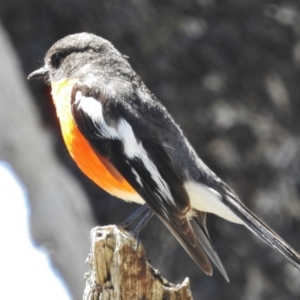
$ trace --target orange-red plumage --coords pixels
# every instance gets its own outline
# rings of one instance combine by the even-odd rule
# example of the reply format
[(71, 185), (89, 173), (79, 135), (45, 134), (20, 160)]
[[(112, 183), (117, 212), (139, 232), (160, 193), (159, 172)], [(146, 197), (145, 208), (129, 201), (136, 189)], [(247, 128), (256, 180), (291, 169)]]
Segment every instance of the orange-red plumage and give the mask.
[(136, 192), (107, 159), (96, 154), (78, 129), (73, 118), (71, 110), (71, 92), (74, 85), (74, 81), (61, 80), (57, 82), (52, 82), (52, 94), (57, 113), (60, 123), (63, 137), (70, 154), (77, 164), (80, 169), (92, 180), (99, 186), (111, 194), (122, 198), (123, 193), (136, 195)]

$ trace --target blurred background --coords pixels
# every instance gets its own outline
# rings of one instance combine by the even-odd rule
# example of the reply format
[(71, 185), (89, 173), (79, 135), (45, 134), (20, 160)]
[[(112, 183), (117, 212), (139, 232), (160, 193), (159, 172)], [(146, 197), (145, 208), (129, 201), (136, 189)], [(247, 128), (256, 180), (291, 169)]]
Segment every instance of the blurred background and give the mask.
[[(215, 0), (166, 1), (150, 0), (86, 0), (47, 1), (35, 0), (2, 0), (0, 4), (0, 54), (2, 67), (0, 71), (0, 159), (6, 161), (18, 175), (25, 189), (29, 201), (31, 234), (36, 244), (46, 250), (54, 267), (67, 286), (71, 299), (81, 299), (84, 287), (83, 276), (87, 269), (84, 262), (89, 250), (89, 230), (96, 225), (119, 223), (131, 214), (138, 206), (115, 199), (102, 191), (84, 176), (70, 158), (63, 143), (51, 98), (49, 86), (40, 81), (26, 82), (27, 74), (42, 66), (44, 54), (55, 41), (71, 33), (91, 32), (110, 40), (120, 52), (128, 56), (130, 63), (149, 88), (168, 109), (205, 163), (233, 188), (248, 206), (297, 250), (300, 251), (300, 5), (297, 1)], [(189, 276), (194, 299), (274, 299), (300, 299), (300, 273), (280, 256), (241, 226), (231, 224), (209, 214), (208, 225), (211, 237), (231, 280), (228, 285), (216, 269), (213, 277), (207, 277), (200, 271), (173, 237), (155, 217), (140, 235), (152, 264), (171, 282), (177, 283)], [(13, 212), (8, 217), (17, 224), (19, 216)], [(0, 190), (7, 184), (2, 180)]]

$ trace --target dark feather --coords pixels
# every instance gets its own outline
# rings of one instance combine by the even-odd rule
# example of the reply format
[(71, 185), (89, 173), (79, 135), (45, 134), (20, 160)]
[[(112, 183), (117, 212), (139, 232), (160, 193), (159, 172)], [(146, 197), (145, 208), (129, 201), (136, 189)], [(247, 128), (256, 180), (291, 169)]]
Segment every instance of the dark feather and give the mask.
[[(155, 137), (152, 131), (149, 136), (149, 131), (142, 135), (140, 126), (138, 134), (135, 132), (136, 137), (142, 144), (147, 153), (148, 159), (152, 161), (157, 168), (162, 179), (168, 187), (173, 198), (168, 200), (168, 196), (163, 193), (140, 157), (129, 158), (124, 152), (124, 146), (121, 140), (105, 138), (99, 127), (86, 112), (81, 109), (79, 104), (73, 100), (72, 111), (75, 120), (80, 130), (85, 136), (96, 153), (106, 156), (119, 173), (123, 176), (148, 204), (177, 239), (202, 270), (208, 275), (212, 275), (212, 269), (205, 252), (211, 257), (227, 280), (228, 278), (221, 263), (215, 257), (217, 257), (208, 245), (210, 241), (208, 237), (206, 227), (204, 237), (202, 235), (202, 230), (200, 230), (200, 236), (196, 237), (195, 233), (186, 215), (190, 209), (190, 202), (186, 191), (183, 185), (183, 178), (175, 171), (167, 154), (159, 141)], [(130, 125), (131, 119), (126, 116), (115, 106), (113, 110), (114, 118), (124, 118)], [(108, 107), (106, 112), (112, 111)], [(141, 127), (142, 125), (143, 118), (141, 118)], [(107, 120), (109, 115), (105, 115)], [(139, 177), (137, 181), (137, 173)]]
[(289, 261), (298, 269), (300, 270), (300, 259), (299, 254), (295, 251), (280, 237), (271, 229), (265, 224), (256, 216), (241, 202), (236, 200), (237, 199), (230, 194), (223, 196), (223, 201), (244, 223), (246, 227), (247, 227), (254, 233), (270, 246), (285, 257)]

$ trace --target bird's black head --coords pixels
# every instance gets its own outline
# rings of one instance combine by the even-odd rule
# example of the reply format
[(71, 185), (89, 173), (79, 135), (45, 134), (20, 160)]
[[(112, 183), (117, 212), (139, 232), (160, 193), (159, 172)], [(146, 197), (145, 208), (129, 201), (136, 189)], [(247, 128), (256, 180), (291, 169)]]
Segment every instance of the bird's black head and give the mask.
[(96, 64), (101, 67), (109, 65), (112, 60), (117, 61), (122, 64), (127, 63), (123, 56), (117, 51), (111, 43), (104, 39), (95, 35), (88, 33), (81, 33), (70, 35), (58, 41), (50, 48), (46, 54), (43, 67), (35, 71), (28, 76), (28, 79), (35, 78), (43, 78), (47, 81), (57, 81), (66, 78), (70, 79), (78, 77), (83, 72), (88, 72), (94, 68), (90, 68), (91, 64)]

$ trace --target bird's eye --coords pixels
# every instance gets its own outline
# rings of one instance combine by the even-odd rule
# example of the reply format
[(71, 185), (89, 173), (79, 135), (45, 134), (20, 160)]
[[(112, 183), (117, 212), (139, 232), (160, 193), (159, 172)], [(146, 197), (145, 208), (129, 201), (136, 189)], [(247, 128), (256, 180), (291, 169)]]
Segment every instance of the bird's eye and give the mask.
[(52, 56), (51, 61), (51, 63), (53, 67), (58, 68), (61, 64), (63, 57), (64, 57), (62, 53), (56, 53)]

